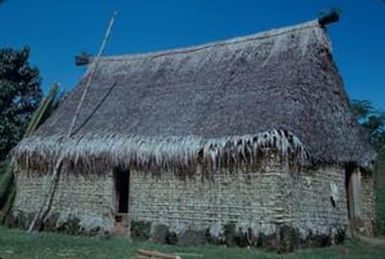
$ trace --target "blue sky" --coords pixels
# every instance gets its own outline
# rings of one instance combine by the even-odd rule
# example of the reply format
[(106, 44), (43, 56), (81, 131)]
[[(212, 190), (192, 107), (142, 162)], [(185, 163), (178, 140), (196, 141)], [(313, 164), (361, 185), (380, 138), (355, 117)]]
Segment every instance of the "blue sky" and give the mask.
[(7, 0), (0, 8), (0, 47), (21, 47), (27, 45), (31, 47), (31, 62), (40, 69), (43, 79), (43, 89), (45, 90), (54, 82), (58, 81), (66, 89), (72, 89), (85, 70), (74, 65), (74, 56), (83, 50), (93, 54), (97, 52), (109, 19), (114, 10), (119, 11), (118, 15), (105, 55), (112, 55), (145, 52), (197, 44), (244, 35), (272, 28), (299, 23), (315, 18), (319, 13), (332, 7), (339, 7), (342, 11), (342, 21), (330, 26), (328, 30), (332, 40), (334, 56), (345, 83), (346, 90), (351, 98), (369, 99), (380, 109), (385, 110), (385, 0), (350, 1), (314, 0), (285, 1), (271, 0), (254, 1), (250, 0), (132, 0), (120, 1), (108, 0), (76, 0), (58, 1), (38, 0), (33, 1), (23, 0)]

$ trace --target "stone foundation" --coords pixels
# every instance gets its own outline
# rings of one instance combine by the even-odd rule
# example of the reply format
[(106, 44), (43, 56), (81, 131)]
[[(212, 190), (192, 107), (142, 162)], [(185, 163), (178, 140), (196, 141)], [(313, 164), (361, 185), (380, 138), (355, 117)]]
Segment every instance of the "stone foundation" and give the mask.
[(223, 232), (218, 236), (213, 236), (209, 229), (203, 230), (196, 230), (188, 229), (179, 233), (170, 230), (168, 226), (161, 224), (143, 221), (131, 221), (131, 237), (135, 240), (149, 240), (154, 242), (173, 245), (190, 246), (197, 246), (207, 244), (246, 247), (260, 247), (281, 252), (291, 252), (298, 248), (319, 247), (323, 247), (343, 243), (346, 238), (346, 229), (339, 228), (335, 228), (335, 232), (331, 232), (323, 234), (318, 232), (314, 233), (310, 232), (305, 238), (301, 237), (300, 230), (286, 225), (280, 225), (274, 233), (268, 234), (261, 232), (255, 232), (250, 227), (245, 231), (241, 229), (237, 229), (236, 224), (232, 223), (222, 225)]

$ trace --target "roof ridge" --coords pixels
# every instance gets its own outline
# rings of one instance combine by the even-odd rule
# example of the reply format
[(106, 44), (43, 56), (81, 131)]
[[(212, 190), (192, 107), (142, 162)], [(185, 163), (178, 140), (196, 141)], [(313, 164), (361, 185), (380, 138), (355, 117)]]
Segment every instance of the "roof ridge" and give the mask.
[(122, 55), (101, 57), (100, 60), (103, 61), (122, 61), (132, 59), (138, 59), (146, 57), (158, 58), (159, 57), (176, 54), (181, 54), (193, 52), (215, 47), (236, 44), (244, 42), (274, 37), (295, 31), (318, 27), (322, 27), (319, 23), (318, 19), (317, 19), (295, 25), (281, 27), (277, 28), (259, 32), (248, 35), (235, 37), (230, 39), (220, 40), (188, 47), (183, 47), (166, 50), (162, 50), (158, 51), (143, 53)]

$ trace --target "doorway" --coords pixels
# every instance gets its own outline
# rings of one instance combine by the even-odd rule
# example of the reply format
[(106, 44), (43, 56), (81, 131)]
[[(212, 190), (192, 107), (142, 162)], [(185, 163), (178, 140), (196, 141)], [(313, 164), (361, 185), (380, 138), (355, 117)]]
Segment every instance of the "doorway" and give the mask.
[(352, 165), (347, 165), (345, 169), (345, 182), (347, 202), (348, 216), (350, 223), (350, 225), (353, 231), (357, 230), (361, 227), (362, 223), (362, 193), (361, 172), (356, 166)]
[(125, 170), (117, 168), (114, 171), (115, 186), (116, 194), (116, 210), (117, 214), (126, 214), (128, 213), (129, 203), (129, 198), (130, 174), (129, 170)]

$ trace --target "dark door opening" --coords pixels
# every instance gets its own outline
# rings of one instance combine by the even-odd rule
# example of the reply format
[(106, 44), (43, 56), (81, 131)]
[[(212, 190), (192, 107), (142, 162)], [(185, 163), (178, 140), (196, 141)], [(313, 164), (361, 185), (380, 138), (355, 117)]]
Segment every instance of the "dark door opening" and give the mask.
[(117, 212), (120, 213), (124, 213), (124, 214), (128, 213), (129, 197), (129, 184), (130, 174), (129, 170), (114, 169), (116, 170), (114, 171), (115, 177), (116, 199), (117, 205), (116, 203)]
[(351, 180), (352, 173), (354, 169), (354, 167), (353, 166), (349, 164), (350, 165), (346, 165), (345, 170), (345, 182), (346, 198), (348, 214), (348, 217), (350, 221), (353, 219), (353, 198)]

